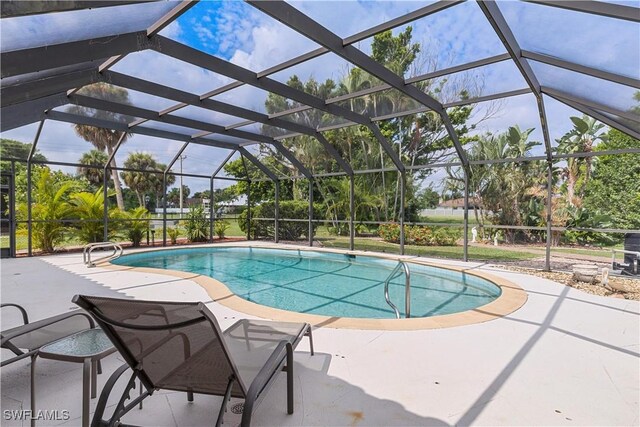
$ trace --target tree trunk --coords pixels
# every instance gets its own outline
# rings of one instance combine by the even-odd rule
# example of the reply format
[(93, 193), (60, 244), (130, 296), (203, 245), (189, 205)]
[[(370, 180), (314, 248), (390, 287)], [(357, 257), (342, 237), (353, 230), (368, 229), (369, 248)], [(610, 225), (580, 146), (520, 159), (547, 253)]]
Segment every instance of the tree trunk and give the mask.
[(571, 206), (575, 206), (575, 190), (576, 178), (574, 174), (572, 172), (570, 168), (569, 171), (567, 175), (567, 197), (569, 202)]
[[(124, 208), (124, 203), (121, 184), (118, 172), (116, 168), (117, 167), (115, 157), (115, 155), (112, 159), (110, 164), (111, 170), (112, 179), (114, 183), (114, 187), (116, 194), (116, 198), (117, 206), (119, 209), (124, 211), (125, 207)], [(113, 148), (108, 145), (107, 148), (108, 155), (111, 156), (113, 152)]]

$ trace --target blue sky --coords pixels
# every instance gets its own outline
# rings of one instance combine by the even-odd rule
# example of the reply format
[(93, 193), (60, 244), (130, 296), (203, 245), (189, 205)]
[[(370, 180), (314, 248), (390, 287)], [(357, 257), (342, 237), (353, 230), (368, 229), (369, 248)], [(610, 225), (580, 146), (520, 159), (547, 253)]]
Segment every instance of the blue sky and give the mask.
[[(500, 7), (523, 48), (538, 52), (562, 57), (578, 63), (640, 79), (640, 24), (626, 22), (519, 2), (500, 2)], [(166, 29), (161, 34), (257, 72), (317, 48), (315, 43), (243, 2), (237, 1), (201, 1)], [(505, 49), (475, 2), (469, 1), (412, 23), (414, 40), (420, 43), (422, 52), (409, 74), (415, 75), (503, 53)], [(340, 36), (346, 37), (385, 21), (422, 7), (433, 2), (397, 1), (298, 1), (291, 4)], [(112, 69), (194, 93), (201, 94), (230, 82), (227, 78), (154, 52), (149, 51), (130, 54)], [(540, 64), (532, 64), (544, 84), (587, 97), (592, 96), (619, 108), (628, 108), (631, 91), (626, 87), (588, 78), (577, 78), (569, 72), (559, 72)], [(532, 139), (542, 140), (535, 101), (532, 95), (524, 95), (497, 103), (478, 104), (475, 117), (481, 117), (500, 106), (499, 111), (479, 125), (478, 132), (505, 130), (509, 125), (518, 124), (523, 128), (536, 127)], [(485, 67), (471, 74), (450, 76), (450, 85), (462, 84), (470, 78), (479, 83), (476, 95), (525, 88), (526, 84), (512, 63), (506, 62)], [(75, 137), (69, 125), (48, 122), (41, 138), (40, 149), (52, 160), (74, 161), (89, 145)], [(326, 54), (310, 62), (272, 76), (275, 80), (286, 81), (293, 72), (304, 80), (309, 78), (338, 80), (348, 72), (350, 65), (336, 55)], [(117, 160), (121, 163), (130, 151), (149, 151), (166, 164), (181, 144), (135, 135), (123, 148)], [(207, 147), (189, 146), (184, 166), (196, 173), (209, 174), (226, 155), (226, 150), (217, 150)], [(264, 113), (266, 92), (246, 85), (216, 98)], [(60, 13), (55, 20), (43, 21), (41, 17), (22, 21), (20, 31), (42, 37), (59, 33), (65, 20), (78, 22), (78, 16)], [(568, 116), (580, 114), (549, 99), (547, 107), (552, 139), (559, 138), (571, 125)], [(192, 107), (172, 113), (226, 125), (243, 120)], [(159, 111), (172, 104), (151, 96), (130, 92), (132, 103)], [(32, 125), (2, 135), (30, 142), (36, 131)], [(149, 17), (129, 17), (130, 25), (145, 25)], [(369, 54), (371, 38), (357, 44), (358, 48)], [(11, 30), (6, 25), (2, 27), (3, 47)], [(209, 185), (200, 180), (193, 183), (197, 187)], [(640, 6), (638, 0), (627, 4)]]

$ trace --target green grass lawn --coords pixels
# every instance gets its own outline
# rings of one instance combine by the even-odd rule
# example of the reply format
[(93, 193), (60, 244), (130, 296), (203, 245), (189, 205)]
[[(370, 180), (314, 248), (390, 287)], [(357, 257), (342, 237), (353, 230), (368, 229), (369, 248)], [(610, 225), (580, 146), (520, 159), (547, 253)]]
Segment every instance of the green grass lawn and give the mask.
[(610, 249), (587, 249), (565, 248), (552, 248), (552, 253), (557, 252), (572, 254), (583, 255), (588, 255), (607, 259), (611, 259), (612, 254)]
[[(469, 247), (469, 258), (476, 260), (510, 261), (515, 260), (524, 260), (538, 257), (540, 255), (517, 251), (498, 249), (491, 247)], [(414, 255), (430, 257), (462, 259), (463, 253), (463, 246), (425, 246), (405, 245), (405, 253), (408, 255)], [(354, 243), (357, 250), (373, 251), (391, 253), (399, 253), (399, 245), (382, 241), (365, 238), (355, 238)], [(338, 248), (349, 248), (349, 237), (332, 237), (330, 238), (317, 238), (325, 247)]]
[[(419, 222), (435, 223), (448, 224), (457, 224), (464, 225), (464, 218), (461, 216), (428, 216), (426, 217), (421, 217)], [(469, 217), (469, 224), (478, 224), (472, 212), (470, 210)]]
[[(469, 258), (475, 260), (511, 261), (532, 259), (544, 255), (544, 247), (536, 246), (523, 246), (523, 248), (535, 250), (536, 253), (521, 251), (515, 248), (495, 248), (491, 246), (469, 246)], [(463, 253), (463, 246), (425, 246), (405, 245), (405, 254), (430, 257), (462, 259)], [(399, 254), (399, 245), (365, 237), (356, 237), (354, 243), (357, 250), (373, 251)], [(331, 235), (326, 226), (319, 226), (316, 230), (315, 238), (327, 247), (336, 248), (349, 248), (349, 238), (345, 236), (339, 236)], [(611, 259), (610, 248), (596, 249), (557, 247), (552, 249), (552, 253), (560, 257), (562, 253), (569, 254), (596, 256), (605, 260)], [(246, 237), (246, 233), (241, 230), (236, 217), (225, 218), (229, 226), (225, 233), (225, 237)], [(73, 234), (69, 233), (69, 237), (60, 245), (61, 248), (84, 245)], [(452, 217), (431, 217), (428, 221), (454, 224), (463, 219)], [(27, 237), (21, 235), (16, 238), (17, 251), (27, 250)], [(162, 241), (162, 226), (156, 228), (155, 237), (156, 244)], [(0, 237), (0, 247), (8, 247), (9, 239), (6, 235)], [(181, 228), (180, 239), (186, 239), (183, 223), (181, 220)], [(114, 239), (116, 241), (125, 241), (127, 237), (121, 236)], [(175, 218), (171, 218), (168, 227), (172, 227)], [(622, 243), (613, 247), (622, 248)], [(162, 217), (153, 219), (159, 222)], [(147, 241), (145, 237), (143, 244)]]

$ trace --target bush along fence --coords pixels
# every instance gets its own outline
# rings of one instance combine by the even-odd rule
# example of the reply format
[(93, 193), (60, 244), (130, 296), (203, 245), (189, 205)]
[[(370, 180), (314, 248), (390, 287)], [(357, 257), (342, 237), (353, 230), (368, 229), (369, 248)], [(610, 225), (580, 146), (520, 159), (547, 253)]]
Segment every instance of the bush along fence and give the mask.
[[(421, 246), (455, 246), (458, 240), (462, 238), (462, 230), (449, 227), (442, 227), (422, 226), (417, 225), (413, 226), (405, 226), (405, 243)], [(381, 224), (378, 229), (378, 234), (384, 241), (392, 243), (399, 243), (400, 239), (400, 225), (396, 223)]]

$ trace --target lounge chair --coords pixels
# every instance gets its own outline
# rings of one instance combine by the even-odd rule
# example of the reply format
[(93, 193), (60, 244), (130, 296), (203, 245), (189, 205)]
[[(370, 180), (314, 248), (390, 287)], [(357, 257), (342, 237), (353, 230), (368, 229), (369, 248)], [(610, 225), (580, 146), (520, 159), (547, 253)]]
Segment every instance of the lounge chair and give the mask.
[(81, 310), (76, 310), (40, 320), (30, 323), (27, 312), (21, 305), (10, 303), (0, 304), (0, 308), (12, 307), (18, 310), (22, 314), (23, 325), (18, 326), (7, 330), (3, 330), (0, 334), (1, 337), (0, 348), (8, 349), (15, 354), (15, 356), (1, 362), (0, 366), (4, 367), (9, 364), (27, 357), (33, 357), (42, 346), (80, 331), (95, 327), (95, 324), (91, 316)]
[[(92, 423), (92, 427), (113, 426), (128, 412), (157, 390), (161, 389), (187, 392), (191, 401), (193, 393), (224, 396), (218, 415), (216, 427), (222, 423), (227, 404), (231, 397), (245, 398), (241, 426), (250, 426), (252, 411), (282, 369), (287, 371), (287, 409), (289, 414), (293, 414), (293, 350), (304, 336), (309, 336), (312, 356), (313, 346), (310, 324), (304, 323), (274, 322), (242, 319), (222, 333), (216, 318), (203, 303), (160, 302), (76, 295), (72, 301), (89, 312), (111, 340), (126, 362), (107, 381), (98, 402)], [(109, 420), (102, 418), (110, 394), (117, 381), (130, 368), (133, 372)], [(138, 397), (130, 398), (137, 379), (145, 389)]]

